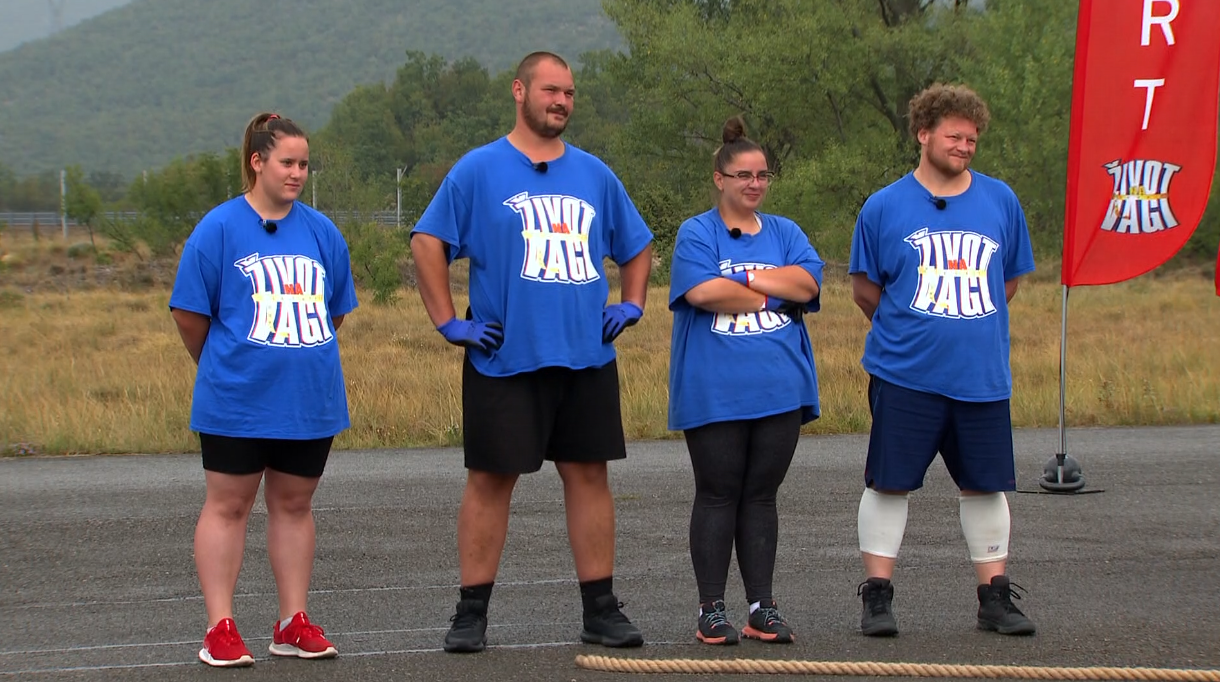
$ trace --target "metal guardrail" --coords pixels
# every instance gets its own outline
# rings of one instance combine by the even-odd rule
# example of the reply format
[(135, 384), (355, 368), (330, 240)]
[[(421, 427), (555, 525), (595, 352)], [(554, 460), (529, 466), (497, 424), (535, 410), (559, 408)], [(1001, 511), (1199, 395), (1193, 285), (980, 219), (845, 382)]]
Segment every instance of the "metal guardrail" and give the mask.
[[(0, 224), (6, 225), (11, 229), (32, 229), (34, 224), (38, 224), (41, 231), (61, 230), (61, 215), (55, 212), (22, 212), (0, 211)], [(331, 211), (323, 210), (324, 214), (337, 224), (341, 225), (346, 222), (357, 220), (370, 220), (384, 227), (395, 227), (397, 214), (393, 211), (362, 212), (350, 210), (339, 210)], [(116, 212), (104, 213), (108, 219), (135, 219), (139, 212), (132, 211)], [(66, 222), (69, 229), (83, 229), (73, 220), (69, 218)], [(408, 224), (404, 219), (404, 225)]]

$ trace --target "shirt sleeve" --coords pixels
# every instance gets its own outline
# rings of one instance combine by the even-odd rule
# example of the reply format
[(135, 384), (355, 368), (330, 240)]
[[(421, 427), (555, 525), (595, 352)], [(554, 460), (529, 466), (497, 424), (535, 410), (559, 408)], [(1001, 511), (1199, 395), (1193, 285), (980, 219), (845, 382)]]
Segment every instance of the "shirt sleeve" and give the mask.
[(1035, 267), (1033, 252), (1025, 215), (1014, 193), (1009, 195), (1011, 201), (1008, 239), (1005, 246), (1004, 265), (1004, 281), (1009, 281), (1033, 271)]
[(609, 205), (612, 211), (607, 222), (610, 230), (610, 240), (609, 253), (612, 260), (619, 265), (626, 263), (642, 252), (652, 241), (653, 235), (619, 179), (610, 172)]
[(418, 233), (428, 234), (439, 239), (449, 246), (447, 255), (450, 262), (457, 259), (467, 257), (466, 244), (463, 238), (468, 233), (470, 217), (470, 203), (459, 185), (455, 168), (444, 180), (423, 214), (411, 230), (411, 235)]
[(198, 225), (183, 247), (169, 303), (170, 309), (180, 309), (211, 317), (217, 317), (219, 310), (221, 272), (216, 264), (221, 259), (219, 234), (222, 225), (209, 222), (203, 222)]
[(785, 259), (785, 265), (797, 265), (806, 270), (815, 280), (819, 289), (818, 295), (807, 303), (807, 311), (817, 313), (820, 309), (820, 299), (823, 277), (824, 262), (814, 248), (803, 230), (794, 222), (789, 221), (787, 252)]
[(669, 307), (672, 311), (680, 302), (684, 302), (684, 295), (696, 286), (721, 276), (721, 270), (716, 250), (712, 244), (708, 241), (706, 231), (698, 221), (690, 218), (680, 227), (674, 244), (670, 275), (670, 292)]
[(334, 225), (330, 223), (331, 246), (327, 271), (332, 280), (333, 288), (330, 298), (327, 302), (328, 311), (332, 319), (349, 313), (357, 307), (358, 303), (351, 266), (351, 260), (349, 248), (342, 234)]
[(878, 250), (880, 246), (877, 242), (878, 226), (881, 218), (880, 209), (875, 195), (867, 200), (859, 213), (853, 233), (849, 264), (849, 274), (865, 274), (873, 284), (884, 285), (882, 272), (878, 260)]

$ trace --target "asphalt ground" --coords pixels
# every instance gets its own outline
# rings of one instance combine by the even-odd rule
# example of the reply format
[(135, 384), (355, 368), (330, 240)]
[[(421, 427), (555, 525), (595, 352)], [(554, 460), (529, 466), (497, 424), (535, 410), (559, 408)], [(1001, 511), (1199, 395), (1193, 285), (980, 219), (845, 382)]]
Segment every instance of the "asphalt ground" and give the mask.
[[(265, 512), (255, 509), (236, 601), (237, 622), (258, 662), (251, 669), (211, 669), (196, 660), (206, 620), (194, 570), (190, 541), (205, 490), (198, 455), (0, 459), (0, 679), (65, 680), (576, 680), (624, 680), (628, 674), (585, 671), (573, 662), (579, 653), (660, 659), (719, 658), (961, 663), (1068, 667), (1120, 666), (1220, 669), (1220, 458), (1220, 426), (1070, 430), (1068, 451), (1083, 463), (1089, 495), (1014, 494), (1010, 575), (1029, 592), (1019, 604), (1040, 628), (1034, 637), (1008, 638), (975, 630), (975, 586), (961, 535), (953, 486), (939, 461), (911, 501), (909, 523), (895, 584), (900, 637), (876, 641), (861, 636), (856, 518), (866, 437), (804, 437), (780, 497), (780, 544), (774, 594), (798, 636), (791, 646), (746, 642), (734, 647), (711, 647), (694, 641), (697, 596), (687, 548), (687, 526), (694, 487), (683, 442), (632, 442), (628, 460), (611, 465), (618, 518), (617, 594), (647, 639), (642, 649), (614, 650), (579, 643), (580, 600), (566, 538), (561, 487), (552, 467), (521, 479), (515, 494), (509, 538), (491, 605), (490, 649), (478, 655), (448, 655), (439, 648), (457, 597), (455, 518), (465, 476), (459, 449), (335, 452), (315, 499), (319, 542), (309, 612), (339, 647), (339, 658), (319, 662), (272, 658), (267, 651), (277, 603), (264, 543)], [(1059, 447), (1057, 429), (1016, 432), (1020, 489), (1036, 491), (1043, 464)], [(744, 626), (746, 609), (739, 576), (733, 567), (727, 597), (731, 619)]]

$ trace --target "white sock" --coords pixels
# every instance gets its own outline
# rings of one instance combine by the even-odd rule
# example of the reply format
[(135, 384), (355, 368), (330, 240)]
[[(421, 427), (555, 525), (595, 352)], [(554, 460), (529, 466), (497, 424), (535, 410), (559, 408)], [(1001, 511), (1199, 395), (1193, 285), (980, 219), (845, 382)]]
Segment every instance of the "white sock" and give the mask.
[(280, 621), (279, 625), (281, 631), (287, 628), (291, 622), (293, 617), (289, 617), (284, 619)]
[(752, 614), (758, 609), (760, 608), (760, 602), (753, 602), (749, 608), (749, 613)]

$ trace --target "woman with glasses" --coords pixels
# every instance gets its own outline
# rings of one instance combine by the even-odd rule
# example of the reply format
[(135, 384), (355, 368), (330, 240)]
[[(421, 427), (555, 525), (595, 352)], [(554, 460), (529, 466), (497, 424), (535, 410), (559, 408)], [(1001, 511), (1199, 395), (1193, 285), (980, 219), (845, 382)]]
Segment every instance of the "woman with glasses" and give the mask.
[(670, 372), (669, 429), (684, 431), (697, 487), (690, 524), (690, 551), (699, 591), (700, 611), (696, 638), (707, 644), (735, 644), (739, 634), (728, 618), (724, 600), (728, 569), (735, 546), (750, 613), (741, 635), (766, 642), (791, 643), (794, 634), (777, 608), (772, 589), (778, 530), (777, 493), (791, 462), (802, 425), (819, 416), (815, 361), (802, 314), (819, 310), (823, 262), (801, 229), (793, 220), (759, 211), (774, 175), (761, 146), (744, 136), (744, 122), (737, 116), (723, 126), (723, 145), (716, 151), (712, 178), (720, 198), (713, 209), (684, 221), (676, 237), (671, 272), (670, 307), (674, 315)]

